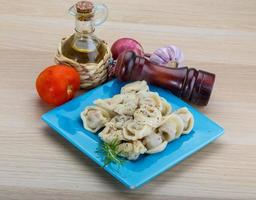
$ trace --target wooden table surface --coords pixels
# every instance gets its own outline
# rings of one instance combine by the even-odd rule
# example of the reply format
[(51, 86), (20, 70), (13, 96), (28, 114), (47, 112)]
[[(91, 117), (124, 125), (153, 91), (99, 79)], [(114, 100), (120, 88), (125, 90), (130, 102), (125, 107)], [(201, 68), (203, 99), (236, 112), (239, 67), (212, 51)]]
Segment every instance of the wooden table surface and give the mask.
[(155, 49), (167, 44), (174, 44), (181, 48), (184, 52), (187, 65), (217, 73), (217, 79), (213, 94), (208, 106), (198, 109), (226, 128), (225, 134), (216, 141), (172, 169), (159, 176), (143, 187), (137, 190), (131, 191), (127, 189), (48, 127), (39, 119), (42, 114), (51, 109), (40, 101), (34, 87), (35, 79), (39, 72), (45, 67), (53, 64), (53, 57), (61, 37), (72, 33), (74, 24), (73, 18), (67, 15), (67, 10), (75, 1), (68, 0), (64, 1), (60, 0), (45, 1), (27, 0), (12, 1), (0, 0), (0, 114), (0, 200), (14, 199), (25, 200), (59, 199), (63, 200), (78, 199), (145, 199), (149, 200), (172, 199), (194, 200), (203, 199), (256, 199), (256, 67), (255, 63), (256, 53), (256, 0), (161, 0), (157, 1), (149, 0), (104, 0), (110, 10), (109, 20), (96, 30), (96, 34), (110, 43), (120, 37), (126, 36), (135, 38), (141, 42), (147, 52), (151, 52)]

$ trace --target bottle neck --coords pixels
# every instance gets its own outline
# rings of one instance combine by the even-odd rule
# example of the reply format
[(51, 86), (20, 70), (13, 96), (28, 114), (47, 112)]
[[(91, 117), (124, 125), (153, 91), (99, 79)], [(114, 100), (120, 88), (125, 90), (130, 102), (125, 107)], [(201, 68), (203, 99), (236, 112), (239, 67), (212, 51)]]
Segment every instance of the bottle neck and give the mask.
[(76, 19), (75, 26), (75, 30), (77, 34), (81, 35), (82, 33), (82, 35), (85, 34), (89, 34), (93, 33), (95, 29), (94, 26), (93, 21), (91, 20), (86, 21), (82, 21), (77, 18)]

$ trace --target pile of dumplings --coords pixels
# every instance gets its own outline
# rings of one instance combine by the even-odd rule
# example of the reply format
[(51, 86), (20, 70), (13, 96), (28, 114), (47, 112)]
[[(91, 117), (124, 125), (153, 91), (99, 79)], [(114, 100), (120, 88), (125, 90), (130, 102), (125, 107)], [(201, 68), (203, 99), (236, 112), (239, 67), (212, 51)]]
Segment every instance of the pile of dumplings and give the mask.
[(108, 99), (98, 99), (94, 102), (95, 106), (89, 106), (81, 113), (81, 117), (85, 129), (95, 133), (99, 132), (98, 136), (106, 143), (110, 143), (114, 141), (118, 141), (118, 154), (130, 160), (135, 160), (142, 154), (152, 154), (160, 152), (164, 150), (168, 143), (180, 137), (181, 135), (190, 133), (194, 125), (194, 119), (192, 113), (185, 107), (171, 113), (172, 109), (171, 105), (163, 98), (158, 95), (158, 93), (149, 91), (149, 87), (145, 81), (137, 81), (128, 84), (121, 88), (121, 93), (114, 96)]

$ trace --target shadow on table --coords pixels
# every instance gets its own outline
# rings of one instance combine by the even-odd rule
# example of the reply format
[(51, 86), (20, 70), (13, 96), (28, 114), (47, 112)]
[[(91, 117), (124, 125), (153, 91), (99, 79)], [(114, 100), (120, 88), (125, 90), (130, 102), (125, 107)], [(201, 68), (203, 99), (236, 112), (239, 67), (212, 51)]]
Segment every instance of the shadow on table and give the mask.
[[(173, 182), (193, 166), (201, 162), (206, 158), (216, 153), (222, 149), (224, 145), (214, 143), (210, 144), (203, 149), (207, 149), (207, 151), (202, 150), (196, 153), (192, 156), (176, 166), (172, 169), (165, 172), (158, 177), (151, 181), (151, 182), (140, 188), (133, 190), (128, 189), (119, 182), (109, 174), (105, 170), (99, 166), (77, 149), (71, 145), (71, 144), (58, 134), (48, 127), (44, 127), (43, 131), (47, 137), (49, 137), (53, 141), (61, 148), (68, 153), (78, 162), (82, 165), (86, 165), (95, 175), (100, 177), (104, 183), (108, 184), (112, 188), (115, 193), (116, 199), (128, 197), (132, 197), (136, 194), (136, 200), (146, 199), (149, 200), (154, 199), (153, 193), (166, 185), (170, 184)], [(140, 194), (141, 196), (137, 195)]]

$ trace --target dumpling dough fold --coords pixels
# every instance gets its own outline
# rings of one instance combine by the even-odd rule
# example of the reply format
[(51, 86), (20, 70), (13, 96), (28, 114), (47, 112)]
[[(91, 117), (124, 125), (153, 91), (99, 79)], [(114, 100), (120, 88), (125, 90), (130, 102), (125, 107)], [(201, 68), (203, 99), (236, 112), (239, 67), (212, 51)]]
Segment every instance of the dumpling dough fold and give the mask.
[(152, 129), (149, 125), (140, 123), (136, 121), (132, 120), (128, 122), (127, 122), (126, 126), (123, 130), (123, 134), (125, 139), (134, 141), (137, 140), (141, 139), (146, 136), (152, 133)]
[(127, 84), (123, 87), (121, 89), (121, 94), (130, 93), (136, 93), (140, 91), (149, 91), (149, 88), (146, 81), (142, 80), (144, 81), (138, 81)]
[(154, 106), (158, 108), (160, 108), (161, 104), (161, 99), (157, 92), (152, 92), (140, 91), (138, 94), (139, 101), (139, 105), (142, 106), (148, 105), (149, 106)]
[(99, 107), (103, 108), (109, 111), (113, 116), (114, 114), (113, 112), (117, 105), (123, 102), (123, 95), (119, 94), (112, 97), (113, 98), (103, 99), (98, 99), (94, 101), (94, 104)]
[(149, 154), (153, 154), (158, 153), (164, 150), (165, 150), (166, 146), (167, 146), (167, 142), (165, 141), (156, 147), (149, 150), (148, 149), (146, 153)]
[(156, 92), (148, 92), (142, 91), (138, 93), (139, 103), (140, 106), (146, 106), (144, 105), (153, 106), (157, 108), (161, 111), (163, 117), (167, 115), (171, 112), (172, 108), (171, 106), (164, 98), (160, 97), (158, 93)]
[(162, 115), (160, 111), (160, 110), (153, 106), (151, 106), (145, 105), (147, 106), (143, 106), (136, 110), (134, 114), (134, 119), (139, 122), (150, 125), (151, 126), (154, 128), (158, 127), (162, 120)]
[(137, 96), (133, 93), (128, 93), (130, 94), (122, 94), (122, 97), (123, 99), (121, 103), (115, 105), (114, 112), (115, 112), (121, 115), (128, 115), (132, 116), (135, 111), (137, 108), (138, 104), (138, 100)]
[(100, 107), (94, 106), (89, 106), (80, 114), (81, 118), (82, 119), (84, 128), (87, 130), (95, 133), (96, 132), (105, 126), (105, 125), (111, 118), (109, 112), (104, 109)]
[(147, 148), (147, 152), (145, 153), (150, 154), (157, 153), (162, 151), (166, 148), (167, 142), (162, 139), (161, 135), (157, 134), (153, 132), (151, 134), (147, 136), (143, 139), (143, 143), (146, 147)]
[(158, 133), (161, 134), (165, 141), (170, 142), (175, 139), (179, 138), (183, 132), (184, 128), (184, 123), (183, 121), (177, 114), (173, 113), (165, 118), (162, 123), (160, 127), (158, 127)]
[(118, 146), (119, 155), (126, 158), (130, 160), (136, 160), (140, 155), (145, 153), (147, 150), (144, 145), (143, 145), (141, 141), (137, 140), (137, 141), (130, 142), (126, 142), (122, 143)]
[(194, 118), (191, 112), (185, 107), (181, 108), (174, 113), (176, 114), (182, 119), (184, 124), (184, 128), (182, 132), (182, 134), (186, 134), (190, 133), (193, 128), (194, 124)]
[(107, 124), (111, 123), (113, 127), (114, 126), (117, 130), (118, 129), (122, 130), (126, 125), (127, 123), (133, 119), (133, 117), (132, 116), (124, 115), (116, 115), (116, 116), (112, 118), (110, 122)]
[(162, 116), (166, 116), (171, 113), (172, 109), (172, 106), (163, 98), (161, 98), (161, 103), (160, 108), (159, 108), (162, 114)]
[(107, 143), (110, 143), (116, 140), (116, 141), (120, 142), (126, 139), (124, 138), (123, 134), (123, 131), (113, 126), (114, 125), (110, 123), (109, 122), (106, 126), (98, 135), (101, 139), (103, 141)]

